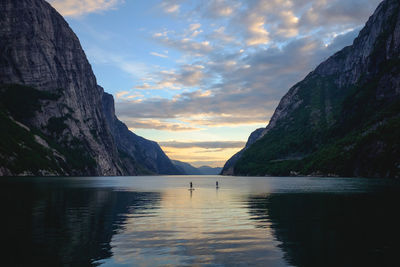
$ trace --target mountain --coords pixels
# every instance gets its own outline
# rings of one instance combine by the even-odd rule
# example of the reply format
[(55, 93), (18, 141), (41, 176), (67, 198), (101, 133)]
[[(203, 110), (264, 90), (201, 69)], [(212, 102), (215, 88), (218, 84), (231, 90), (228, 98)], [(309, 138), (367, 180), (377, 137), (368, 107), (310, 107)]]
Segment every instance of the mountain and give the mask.
[(175, 160), (172, 160), (173, 164), (184, 174), (189, 175), (219, 175), (222, 169), (223, 168), (217, 167), (202, 166), (197, 168), (188, 163)]
[(316, 175), (372, 177), (400, 177), (400, 107), (400, 4), (398, 0), (385, 0), (378, 7), (352, 44), (338, 52), (322, 63), (303, 80), (292, 87), (280, 102), (267, 127), (252, 134), (256, 141), (252, 140), (247, 147), (229, 160), (224, 167), (222, 174), (245, 175)]
[[(104, 99), (109, 98), (97, 84), (96, 78), (77, 37), (60, 14), (46, 2), (42, 0), (1, 0), (0, 5), (0, 123), (2, 127), (0, 134), (0, 175), (135, 175), (143, 173), (167, 173), (177, 171), (157, 144), (126, 132), (127, 128), (118, 120), (112, 122), (106, 119), (115, 117), (114, 108), (104, 109)], [(121, 142), (131, 142), (124, 151), (121, 147)], [(123, 134), (125, 139), (119, 140), (116, 134)], [(135, 153), (126, 153), (133, 150), (135, 146)], [(115, 131), (116, 127), (123, 130)]]
[(221, 173), (222, 169), (221, 167), (214, 167), (204, 166), (200, 166), (202, 167), (198, 167), (198, 170), (204, 175), (217, 175)]
[(175, 160), (172, 160), (173, 164), (184, 174), (189, 175), (202, 175), (202, 173), (197, 168), (193, 166), (188, 163)]
[(107, 123), (110, 127), (111, 133), (114, 138), (116, 145), (124, 166), (129, 170), (132, 169), (132, 171), (136, 169), (142, 174), (183, 174), (171, 161), (156, 142), (148, 140), (135, 134), (129, 130), (127, 126), (119, 120), (115, 115), (115, 108), (113, 96), (107, 93), (103, 93), (103, 107)]

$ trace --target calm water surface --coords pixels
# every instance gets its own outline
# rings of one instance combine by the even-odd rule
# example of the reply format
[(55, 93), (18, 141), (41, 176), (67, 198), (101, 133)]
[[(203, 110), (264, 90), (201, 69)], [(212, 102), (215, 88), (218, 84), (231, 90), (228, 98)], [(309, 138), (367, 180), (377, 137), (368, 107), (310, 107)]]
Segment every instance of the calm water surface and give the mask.
[[(202, 176), (159, 176), (155, 177), (50, 178), (0, 178), (1, 236), (2, 245), (1, 254), (2, 266), (202, 266), (206, 265), (217, 266), (399, 266), (400, 219), (398, 215), (400, 200), (400, 181), (386, 180), (323, 178), (265, 178)], [(190, 180), (196, 189), (191, 193), (188, 187)], [(214, 187), (218, 179), (220, 186), (219, 190)]]

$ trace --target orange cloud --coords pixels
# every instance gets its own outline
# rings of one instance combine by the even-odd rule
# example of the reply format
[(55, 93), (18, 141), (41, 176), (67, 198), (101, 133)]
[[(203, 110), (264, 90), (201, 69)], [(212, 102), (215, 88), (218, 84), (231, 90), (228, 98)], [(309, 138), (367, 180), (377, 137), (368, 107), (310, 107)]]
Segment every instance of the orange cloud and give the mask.
[(83, 15), (89, 13), (98, 12), (107, 10), (115, 8), (119, 4), (123, 3), (125, 0), (49, 0), (49, 3), (59, 12), (64, 16), (70, 16), (74, 17)]

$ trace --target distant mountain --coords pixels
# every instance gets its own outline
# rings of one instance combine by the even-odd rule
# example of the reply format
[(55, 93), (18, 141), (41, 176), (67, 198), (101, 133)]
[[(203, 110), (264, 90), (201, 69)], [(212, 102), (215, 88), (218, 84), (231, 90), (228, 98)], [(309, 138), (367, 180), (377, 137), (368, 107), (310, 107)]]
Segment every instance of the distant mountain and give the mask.
[(212, 167), (206, 166), (202, 166), (197, 168), (203, 175), (219, 175), (221, 173), (222, 169), (222, 167)]
[(173, 164), (184, 174), (189, 175), (217, 175), (221, 173), (222, 168), (218, 167), (200, 166), (202, 167), (197, 168), (193, 166), (188, 163), (175, 160), (172, 160)]
[(267, 127), (253, 133), (246, 147), (227, 162), (224, 167), (223, 174), (244, 175), (318, 175), (376, 177), (400, 177), (400, 7), (400, 2), (396, 0), (385, 0), (379, 6), (351, 45), (338, 52), (321, 64), (302, 81), (293, 86), (280, 102)]
[(0, 126), (0, 175), (88, 175), (92, 176), (105, 175), (172, 174), (180, 173), (156, 143), (140, 137), (130, 132), (125, 125), (116, 118), (114, 112), (114, 101), (97, 83), (95, 76), (77, 37), (62, 16), (44, 0), (1, 0), (0, 5)]
[(202, 173), (197, 168), (193, 166), (188, 163), (183, 162), (175, 160), (172, 160), (172, 162), (183, 174), (190, 175), (202, 175)]

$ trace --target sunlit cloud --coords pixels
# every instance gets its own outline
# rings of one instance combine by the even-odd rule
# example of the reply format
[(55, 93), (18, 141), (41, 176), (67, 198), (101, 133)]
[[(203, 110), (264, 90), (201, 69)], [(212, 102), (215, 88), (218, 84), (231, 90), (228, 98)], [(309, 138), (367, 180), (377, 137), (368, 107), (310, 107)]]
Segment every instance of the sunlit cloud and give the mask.
[(180, 6), (179, 1), (173, 0), (163, 0), (161, 4), (161, 6), (162, 10), (166, 13), (171, 14), (179, 13), (180, 9)]
[(155, 52), (150, 52), (151, 55), (163, 58), (168, 58), (168, 55), (163, 54)]
[[(232, 0), (207, 0), (209, 1), (206, 1), (205, 13), (204, 11), (205, 16), (215, 18), (232, 16), (235, 12), (240, 6), (240, 2)], [(204, 3), (201, 4), (204, 5)]]
[(269, 36), (269, 32), (265, 29), (265, 17), (261, 16), (257, 14), (251, 14), (245, 19), (247, 26), (248, 24), (248, 35), (246, 39), (246, 44), (250, 46), (258, 45), (263, 44), (267, 44), (270, 40)]
[(126, 91), (119, 91), (121, 92), (117, 92), (115, 95), (117, 101), (120, 100), (130, 100), (144, 97), (144, 95), (140, 93), (136, 92)]
[(184, 87), (190, 87), (197, 86), (201, 84), (204, 77), (204, 66), (200, 65), (183, 65), (177, 70), (166, 70), (152, 73), (151, 77), (149, 77), (145, 83), (138, 85), (134, 86), (135, 89), (150, 90), (170, 89), (174, 90), (178, 90)]
[(236, 39), (234, 35), (227, 34), (226, 32), (226, 28), (223, 26), (221, 26), (213, 31), (212, 33), (208, 34), (208, 38), (213, 40), (217, 40), (220, 41), (224, 43), (236, 43), (237, 45), (241, 44)]
[(180, 38), (174, 37), (174, 38), (158, 33), (157, 33), (152, 36), (160, 43), (168, 47), (190, 54), (200, 56), (210, 53), (210, 52), (214, 50), (209, 41), (195, 41), (189, 38)]
[(120, 4), (124, 3), (126, 0), (49, 0), (48, 2), (59, 12), (64, 16), (68, 16), (75, 17), (90, 13), (99, 12), (116, 8)]
[(191, 126), (184, 123), (177, 123), (164, 121), (153, 119), (125, 119), (124, 121), (127, 125), (132, 131), (135, 131), (135, 129), (153, 129), (158, 130), (175, 132), (184, 131), (192, 131), (199, 130), (199, 128), (191, 127)]
[(201, 24), (200, 23), (196, 23), (194, 24), (190, 24), (189, 29), (190, 31), (194, 31), (200, 28), (201, 26)]
[(165, 141), (159, 143), (160, 145), (165, 147), (182, 148), (192, 148), (196, 147), (209, 149), (220, 148), (224, 149), (229, 148), (242, 148), (245, 144), (245, 142), (241, 141), (209, 141), (211, 142), (201, 141), (184, 142), (176, 141)]

